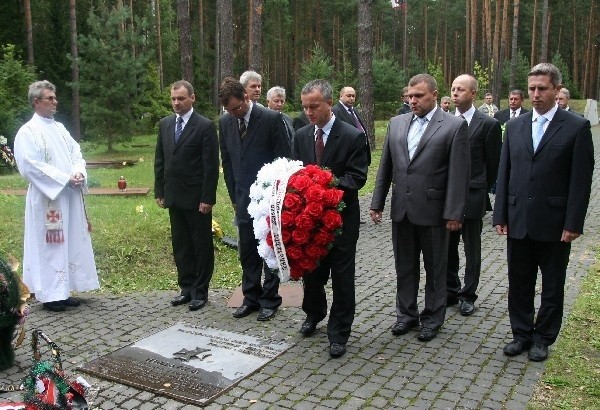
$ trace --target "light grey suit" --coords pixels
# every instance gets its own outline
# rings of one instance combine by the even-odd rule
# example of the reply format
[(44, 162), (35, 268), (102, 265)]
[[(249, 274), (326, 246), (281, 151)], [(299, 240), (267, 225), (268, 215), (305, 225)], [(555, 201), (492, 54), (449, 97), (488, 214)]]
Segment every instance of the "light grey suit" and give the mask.
[[(423, 326), (437, 329), (444, 323), (446, 303), (446, 269), (449, 232), (446, 228), (446, 220), (463, 221), (470, 178), (470, 154), (467, 121), (443, 112), (438, 106), (421, 138), (411, 162), (409, 158), (407, 140), (413, 113), (393, 117), (389, 124), (370, 209), (382, 211), (391, 184), (393, 183), (390, 215), (393, 222), (392, 233), (398, 285), (396, 301), (398, 321), (415, 325), (419, 320)], [(425, 308), (419, 315), (417, 308), (417, 297), (420, 269), (420, 252), (423, 252), (426, 273)]]

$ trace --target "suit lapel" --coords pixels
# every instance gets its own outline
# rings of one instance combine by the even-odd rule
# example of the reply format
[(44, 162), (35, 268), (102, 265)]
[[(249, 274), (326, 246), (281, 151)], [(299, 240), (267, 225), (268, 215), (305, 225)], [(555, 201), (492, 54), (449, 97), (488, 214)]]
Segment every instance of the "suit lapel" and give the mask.
[(526, 147), (530, 155), (532, 156), (534, 155), (533, 151), (532, 132), (532, 113), (525, 113), (528, 115), (524, 115), (520, 125), (520, 130), (517, 131), (523, 143)]
[[(242, 148), (242, 157), (243, 157), (247, 148), (254, 138), (260, 128), (261, 115), (260, 108), (254, 103), (250, 115), (250, 119), (247, 128), (247, 132), (242, 142), (241, 140)], [(238, 131), (239, 134), (239, 128)]]
[(482, 115), (484, 115), (480, 113), (476, 110), (471, 119), (471, 121), (468, 127), (468, 134), (469, 140), (471, 139), (473, 135), (475, 135), (477, 131), (482, 124), (483, 120)]
[(564, 112), (557, 110), (552, 120), (547, 127), (546, 131), (543, 135), (541, 140), (535, 153), (536, 156), (543, 148), (556, 134), (560, 129), (564, 120)]
[[(196, 119), (194, 114), (192, 112), (192, 114), (189, 119), (183, 130), (181, 135), (176, 144), (175, 142), (174, 150), (176, 150), (181, 146), (183, 145), (190, 135), (192, 135), (194, 129), (196, 124)], [(173, 129), (175, 125), (173, 123)], [(173, 136), (173, 140), (174, 142), (174, 138)], [(173, 134), (174, 136), (174, 131)]]
[(327, 163), (329, 159), (332, 154), (336, 149), (336, 145), (338, 144), (340, 135), (339, 132), (339, 126), (341, 119), (336, 119), (333, 124), (329, 134), (327, 138), (327, 142), (324, 149), (322, 161), (321, 166)]
[(418, 156), (428, 142), (432, 137), (439, 129), (443, 120), (443, 117), (440, 112), (441, 110), (438, 106), (438, 108), (434, 113), (430, 121), (427, 125), (413, 156), (412, 161)]
[(410, 115), (404, 115), (400, 117), (400, 122), (398, 130), (399, 134), (399, 138), (400, 150), (403, 153), (406, 163), (410, 162), (409, 158), (408, 145), (408, 134), (413, 116), (412, 114)]

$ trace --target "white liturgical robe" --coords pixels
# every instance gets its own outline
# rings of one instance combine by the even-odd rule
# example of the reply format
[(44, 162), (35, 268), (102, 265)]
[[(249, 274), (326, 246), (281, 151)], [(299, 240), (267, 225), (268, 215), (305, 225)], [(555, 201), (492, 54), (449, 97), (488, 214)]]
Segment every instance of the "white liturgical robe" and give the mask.
[[(29, 183), (26, 200), (25, 217), (23, 280), (38, 301), (43, 303), (68, 299), (71, 290), (82, 291), (97, 289), (99, 285), (83, 199), (83, 194), (87, 187), (71, 187), (69, 183), (70, 177), (79, 172), (87, 179), (85, 164), (78, 144), (62, 124), (50, 119), (34, 114), (31, 120), (20, 128), (15, 138), (14, 153), (19, 171)], [(49, 209), (57, 210), (62, 214), (61, 241), (48, 241), (47, 234), (48, 227), (46, 214)]]

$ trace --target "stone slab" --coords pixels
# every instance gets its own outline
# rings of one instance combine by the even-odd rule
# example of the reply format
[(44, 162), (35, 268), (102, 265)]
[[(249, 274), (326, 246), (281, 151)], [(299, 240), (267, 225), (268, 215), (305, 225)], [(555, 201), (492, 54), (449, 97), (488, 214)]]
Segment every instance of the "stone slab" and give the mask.
[[(282, 296), (282, 303), (281, 307), (301, 307), (303, 298), (303, 290), (301, 282), (288, 282), (280, 284), (279, 289), (279, 295)], [(240, 286), (235, 290), (228, 300), (227, 307), (240, 307), (243, 301), (243, 294)]]
[(79, 369), (95, 376), (146, 390), (196, 405), (204, 406), (247, 376), (252, 374), (284, 352), (291, 346), (286, 343), (270, 341), (247, 335), (183, 323), (179, 323), (146, 338), (83, 365)]

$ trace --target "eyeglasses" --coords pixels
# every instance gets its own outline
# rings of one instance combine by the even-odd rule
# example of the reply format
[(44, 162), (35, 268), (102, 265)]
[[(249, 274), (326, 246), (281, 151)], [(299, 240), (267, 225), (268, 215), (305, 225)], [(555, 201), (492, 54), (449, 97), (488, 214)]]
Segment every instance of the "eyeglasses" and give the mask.
[(49, 96), (47, 97), (42, 97), (36, 98), (40, 100), (57, 101), (57, 98), (54, 96)]
[(244, 100), (241, 104), (236, 107), (229, 109), (225, 108), (225, 110), (231, 113), (238, 111), (240, 111), (243, 107), (245, 102)]

